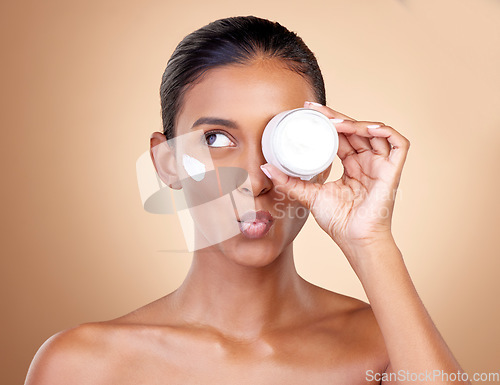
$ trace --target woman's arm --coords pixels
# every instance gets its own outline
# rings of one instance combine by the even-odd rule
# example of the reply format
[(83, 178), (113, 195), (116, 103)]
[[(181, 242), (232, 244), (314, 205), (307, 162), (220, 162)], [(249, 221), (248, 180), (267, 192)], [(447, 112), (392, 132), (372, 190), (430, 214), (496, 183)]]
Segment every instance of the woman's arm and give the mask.
[(401, 374), (399, 383), (434, 383), (438, 384), (455, 383), (471, 384), (469, 381), (450, 381), (455, 380), (457, 375), (464, 372), (452, 354), (430, 317), (416, 291), (405, 265), (400, 251), (392, 237), (388, 237), (365, 246), (343, 247), (343, 251), (360, 280), (364, 288), (384, 338), (390, 361), (387, 373), (394, 373), (394, 377), (398, 378), (397, 373)]
[[(310, 182), (287, 176), (269, 163), (263, 166), (270, 175), (276, 187), (299, 201), (310, 210), (320, 227), (332, 237), (342, 250), (362, 283), (383, 336), (390, 361), (386, 373), (403, 374), (391, 383), (433, 383), (437, 384), (458, 383), (454, 376), (462, 371), (428, 314), (415, 289), (404, 263), (402, 255), (393, 238), (391, 228), (392, 216), (396, 194), (410, 142), (393, 128), (378, 122), (357, 121), (327, 107), (306, 102), (304, 106), (318, 110), (337, 122), (336, 127), (339, 134), (339, 146), (338, 155), (344, 167), (344, 173), (338, 181), (324, 183), (329, 172), (322, 173)], [(460, 383), (470, 384), (469, 380)]]

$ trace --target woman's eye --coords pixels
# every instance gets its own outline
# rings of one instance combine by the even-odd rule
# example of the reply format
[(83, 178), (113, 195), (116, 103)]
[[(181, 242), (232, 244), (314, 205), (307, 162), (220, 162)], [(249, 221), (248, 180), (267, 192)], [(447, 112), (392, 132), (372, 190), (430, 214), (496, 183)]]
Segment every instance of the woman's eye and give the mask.
[(234, 146), (234, 144), (225, 134), (212, 132), (213, 133), (207, 133), (205, 136), (206, 144), (211, 147), (225, 147)]

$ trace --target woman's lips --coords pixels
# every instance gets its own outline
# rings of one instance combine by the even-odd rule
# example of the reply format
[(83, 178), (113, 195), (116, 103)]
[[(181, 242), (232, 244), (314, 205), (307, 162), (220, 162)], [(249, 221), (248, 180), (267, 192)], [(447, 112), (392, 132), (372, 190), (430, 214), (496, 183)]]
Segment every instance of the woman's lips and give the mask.
[(273, 216), (267, 211), (260, 210), (256, 212), (254, 211), (249, 211), (244, 214), (238, 221), (240, 230), (245, 237), (252, 239), (256, 239), (265, 236), (273, 224), (274, 220)]

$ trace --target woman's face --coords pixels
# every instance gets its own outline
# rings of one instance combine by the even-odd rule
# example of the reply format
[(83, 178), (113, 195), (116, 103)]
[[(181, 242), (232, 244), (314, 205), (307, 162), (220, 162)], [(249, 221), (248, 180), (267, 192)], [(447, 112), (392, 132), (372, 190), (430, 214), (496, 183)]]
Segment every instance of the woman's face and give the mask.
[[(189, 209), (194, 221), (198, 248), (208, 246), (210, 250), (220, 252), (242, 265), (261, 266), (269, 264), (291, 243), (307, 219), (308, 211), (298, 203), (276, 189), (259, 167), (266, 162), (262, 152), (261, 140), (264, 129), (272, 117), (283, 111), (303, 107), (304, 101), (315, 101), (314, 93), (308, 82), (301, 76), (285, 67), (281, 62), (275, 59), (257, 61), (250, 65), (228, 65), (207, 71), (201, 80), (186, 91), (181, 108), (177, 116), (175, 147), (176, 168)], [(259, 211), (256, 218), (251, 215)]]

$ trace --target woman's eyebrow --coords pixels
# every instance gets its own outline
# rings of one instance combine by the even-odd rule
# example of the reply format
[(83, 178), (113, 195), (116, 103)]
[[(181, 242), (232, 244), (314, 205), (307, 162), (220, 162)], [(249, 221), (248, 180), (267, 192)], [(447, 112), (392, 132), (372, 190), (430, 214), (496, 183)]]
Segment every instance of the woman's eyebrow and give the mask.
[(221, 118), (213, 117), (201, 117), (192, 125), (191, 129), (192, 129), (197, 126), (205, 124), (214, 125), (218, 125), (223, 126), (234, 129), (237, 129), (238, 127), (237, 123), (235, 121)]

